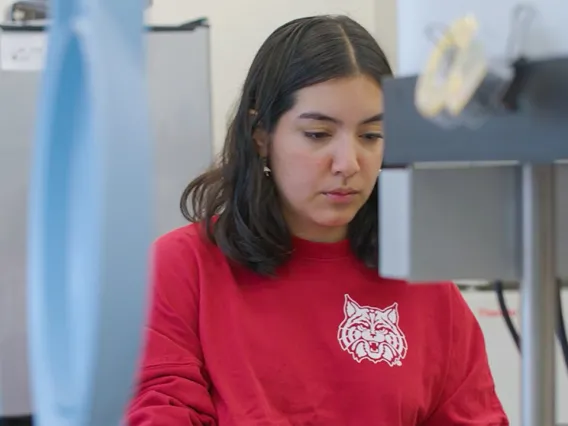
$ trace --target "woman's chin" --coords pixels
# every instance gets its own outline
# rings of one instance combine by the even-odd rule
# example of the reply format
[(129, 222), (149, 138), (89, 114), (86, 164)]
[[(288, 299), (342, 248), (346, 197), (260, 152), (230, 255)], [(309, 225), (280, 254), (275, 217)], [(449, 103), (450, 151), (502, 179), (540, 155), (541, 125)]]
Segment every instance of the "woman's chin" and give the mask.
[(341, 227), (345, 227), (352, 221), (354, 217), (356, 212), (353, 213), (349, 212), (334, 212), (318, 217), (315, 221), (319, 226), (336, 228)]

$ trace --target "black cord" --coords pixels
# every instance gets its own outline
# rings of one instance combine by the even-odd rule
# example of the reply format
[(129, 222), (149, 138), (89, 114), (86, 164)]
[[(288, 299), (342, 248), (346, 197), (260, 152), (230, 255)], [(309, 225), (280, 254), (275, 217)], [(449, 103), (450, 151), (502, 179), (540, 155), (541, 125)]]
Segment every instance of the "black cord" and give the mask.
[(513, 339), (516, 346), (519, 351), (521, 350), (520, 336), (515, 326), (512, 321), (511, 317), (508, 310), (504, 296), (503, 287), (503, 281), (497, 281), (493, 284), (497, 295), (499, 306), (503, 316), (505, 322), (510, 334)]
[(568, 341), (564, 319), (562, 302), (561, 295), (562, 282), (558, 279), (557, 288), (557, 324), (556, 331), (557, 335), (563, 355), (565, 364), (568, 371)]
[[(561, 281), (557, 279), (557, 315), (556, 334), (560, 344), (566, 368), (568, 371), (568, 341), (564, 319), (561, 295)], [(496, 281), (494, 284), (494, 288), (496, 292), (499, 305), (501, 311), (507, 327), (512, 338), (520, 353), (521, 351), (521, 337), (511, 319), (504, 295), (502, 281)]]

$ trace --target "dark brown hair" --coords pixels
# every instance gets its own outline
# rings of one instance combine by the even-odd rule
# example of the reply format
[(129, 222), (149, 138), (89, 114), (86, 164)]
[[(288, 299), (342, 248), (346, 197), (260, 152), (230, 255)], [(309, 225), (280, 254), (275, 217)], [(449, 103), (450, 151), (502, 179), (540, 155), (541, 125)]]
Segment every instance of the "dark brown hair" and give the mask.
[[(223, 149), (217, 162), (210, 169), (193, 180), (184, 191), (181, 198), (181, 209), (185, 218), (192, 222), (203, 222), (210, 238), (227, 257), (261, 274), (272, 274), (278, 266), (287, 260), (292, 250), (291, 236), (282, 214), (274, 182), (263, 174), (263, 160), (259, 154), (252, 135), (259, 126), (270, 136), (280, 117), (294, 105), (296, 91), (332, 79), (361, 74), (368, 75), (379, 83), (383, 77), (392, 74), (385, 54), (369, 32), (347, 16), (317, 16), (293, 20), (274, 31), (263, 44), (254, 59), (244, 84), (239, 104), (228, 129)], [(370, 267), (377, 267), (378, 246), (377, 189), (376, 184), (370, 197), (349, 225), (348, 236), (353, 252)]]

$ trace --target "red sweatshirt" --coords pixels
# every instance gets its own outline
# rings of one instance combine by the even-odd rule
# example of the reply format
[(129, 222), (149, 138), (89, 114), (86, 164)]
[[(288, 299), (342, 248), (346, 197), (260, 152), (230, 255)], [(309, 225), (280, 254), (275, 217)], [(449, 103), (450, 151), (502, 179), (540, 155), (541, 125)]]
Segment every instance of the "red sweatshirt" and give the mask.
[(496, 394), (480, 328), (456, 287), (450, 283), (410, 285), (405, 282), (380, 278), (375, 270), (367, 268), (351, 254), (347, 241), (331, 244), (315, 243), (296, 239), (293, 258), (278, 271), (278, 278), (264, 277), (228, 262), (218, 248), (199, 235), (198, 226), (190, 225), (167, 234), (156, 242), (155, 251), (153, 299), (139, 386), (128, 414), (130, 426), (309, 426), (392, 426), (509, 425)]

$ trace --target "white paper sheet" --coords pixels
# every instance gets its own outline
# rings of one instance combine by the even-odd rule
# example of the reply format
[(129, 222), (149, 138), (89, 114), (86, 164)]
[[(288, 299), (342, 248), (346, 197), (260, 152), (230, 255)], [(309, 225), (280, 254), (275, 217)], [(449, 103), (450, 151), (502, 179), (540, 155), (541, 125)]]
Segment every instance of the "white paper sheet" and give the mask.
[(43, 69), (47, 44), (46, 43), (46, 34), (42, 31), (5, 31), (0, 33), (0, 68), (4, 71), (38, 71)]

